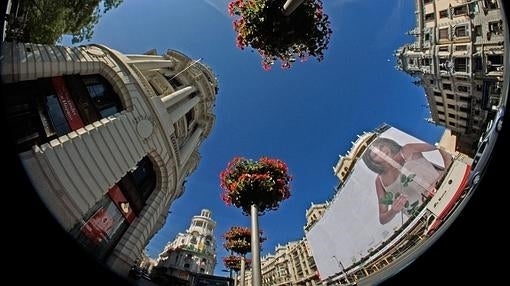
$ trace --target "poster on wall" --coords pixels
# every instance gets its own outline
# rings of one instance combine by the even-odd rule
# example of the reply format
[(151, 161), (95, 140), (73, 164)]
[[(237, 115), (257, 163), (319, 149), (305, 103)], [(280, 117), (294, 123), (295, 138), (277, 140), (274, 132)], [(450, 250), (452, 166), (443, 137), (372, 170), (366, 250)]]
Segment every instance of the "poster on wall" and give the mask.
[(119, 187), (115, 184), (108, 191), (108, 195), (114, 203), (115, 203), (119, 210), (129, 223), (133, 223), (132, 222), (135, 218), (135, 214), (129, 202), (124, 195)]
[(102, 207), (95, 212), (87, 221), (81, 228), (81, 232), (91, 241), (95, 244), (99, 244), (108, 243), (113, 236), (113, 235), (120, 226), (124, 219), (122, 215), (119, 211), (114, 203), (110, 201), (110, 202), (106, 207)]
[(345, 269), (359, 261), (386, 241), (412, 217), (428, 199), (434, 196), (437, 182), (441, 180), (452, 161), (452, 155), (393, 127), (391, 127), (379, 135), (367, 148), (356, 163), (351, 174), (337, 194), (322, 218), (310, 230), (306, 235), (322, 278), (326, 278), (341, 272)]

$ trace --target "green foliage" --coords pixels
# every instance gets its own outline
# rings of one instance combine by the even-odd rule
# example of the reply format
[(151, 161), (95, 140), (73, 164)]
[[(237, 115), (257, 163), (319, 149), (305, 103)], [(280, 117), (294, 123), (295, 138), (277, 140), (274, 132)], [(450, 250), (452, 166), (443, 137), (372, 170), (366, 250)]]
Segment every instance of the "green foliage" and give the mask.
[(54, 44), (61, 39), (63, 35), (72, 35), (72, 43), (78, 43), (92, 38), (95, 25), (98, 23), (101, 16), (108, 11), (119, 6), (124, 0), (64, 0), (60, 1), (52, 0), (32, 0), (24, 3), (23, 9), (26, 13), (26, 24), (23, 30), (23, 34), (20, 41), (27, 42), (45, 44)]

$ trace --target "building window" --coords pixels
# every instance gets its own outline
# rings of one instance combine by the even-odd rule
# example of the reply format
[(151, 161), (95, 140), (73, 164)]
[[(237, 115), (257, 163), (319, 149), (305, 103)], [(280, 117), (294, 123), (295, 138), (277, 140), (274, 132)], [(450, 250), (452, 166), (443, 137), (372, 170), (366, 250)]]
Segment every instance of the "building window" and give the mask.
[(145, 205), (147, 200), (154, 190), (156, 186), (156, 175), (152, 163), (148, 157), (146, 156), (130, 171), (120, 180), (117, 184), (129, 202), (134, 212), (138, 215), (142, 210)]
[(439, 97), (441, 97), (441, 92), (435, 91), (433, 92), (434, 96)]
[(456, 45), (455, 47), (455, 51), (467, 51), (467, 45)]
[(467, 25), (461, 25), (463, 26), (459, 26), (455, 27), (454, 32), (455, 37), (465, 37), (469, 36), (468, 33), (467, 29)]
[(457, 72), (462, 72), (467, 73), (469, 70), (469, 65), (468, 58), (455, 58), (454, 61), (454, 71)]
[(436, 102), (436, 105), (442, 107), (445, 105), (441, 102)]
[(489, 30), (489, 32), (495, 35), (502, 35), (503, 33), (503, 31), (502, 20), (499, 21), (489, 22), (488, 26)]
[(469, 102), (469, 97), (463, 96), (459, 96), (459, 100), (463, 102)]
[(430, 14), (426, 14), (425, 17), (425, 21), (433, 21), (434, 19), (434, 13), (428, 13)]
[(184, 268), (188, 269), (189, 267), (190, 269), (190, 264), (189, 263), (185, 263), (184, 266)]
[(112, 87), (108, 84), (104, 78), (96, 76), (83, 76), (83, 82), (96, 109), (100, 114), (102, 118), (107, 117), (116, 113), (120, 112), (122, 109), (119, 98), (113, 91)]
[(441, 52), (449, 52), (449, 46), (439, 46), (438, 51)]
[(99, 120), (104, 117), (117, 113), (123, 109), (120, 99), (111, 86), (105, 79), (98, 75), (81, 76), (77, 75), (68, 75), (13, 83), (4, 85), (4, 96), (7, 113), (7, 124), (11, 131), (11, 135), (16, 143), (17, 151), (22, 152), (28, 150), (34, 145), (40, 145)]
[(465, 117), (461, 117), (463, 116), (459, 117), (459, 119), (467, 122), (468, 119)]
[(482, 26), (480, 25), (476, 25), (474, 28), (474, 32), (475, 36), (482, 36)]
[(448, 71), (449, 69), (449, 63), (447, 59), (443, 58), (439, 58), (439, 67), (440, 71)]
[(186, 120), (187, 128), (189, 128), (194, 119), (195, 115), (194, 109), (192, 109), (186, 113), (185, 116)]
[(498, 71), (503, 71), (503, 55), (487, 55), (487, 72)]
[(449, 16), (448, 10), (443, 10), (439, 11), (440, 18), (445, 18)]
[(460, 85), (456, 87), (458, 88), (456, 89), (460, 92), (464, 92), (467, 93), (471, 90), (470, 89), (468, 86)]
[(457, 125), (453, 122), (449, 122), (449, 125), (453, 127), (454, 127)]
[(177, 77), (168, 75), (164, 75), (164, 76), (170, 84), (174, 89), (174, 90), (178, 90), (183, 84), (179, 79), (178, 81)]
[(454, 99), (454, 95), (452, 94), (446, 94), (447, 99), (451, 99), (452, 101)]
[(486, 9), (497, 9), (499, 8), (498, 4), (496, 0), (484, 0), (484, 5)]
[(440, 118), (439, 121), (441, 123), (444, 125), (446, 123), (445, 120)]
[(453, 15), (457, 16), (459, 15), (463, 15), (468, 13), (468, 9), (467, 5), (460, 5), (462, 6), (454, 7), (453, 10)]
[(469, 112), (469, 109), (466, 107), (459, 107), (459, 111), (467, 113)]
[(105, 260), (117, 244), (129, 225), (128, 221), (124, 217), (118, 207), (108, 195), (106, 195), (97, 203), (92, 207), (84, 217), (84, 219), (72, 228), (70, 232), (75, 238), (78, 243), (100, 260)]
[(451, 84), (449, 83), (443, 83), (443, 89), (446, 90), (451, 90)]
[(450, 109), (455, 110), (455, 106), (452, 104), (447, 104), (447, 107)]
[(477, 0), (476, 2), (468, 3), (468, 7), (470, 15), (471, 14), (478, 14), (479, 12), (479, 7), (477, 2), (478, 2)]
[(423, 3), (426, 4), (432, 3), (433, 0), (423, 0)]
[(442, 111), (438, 111), (438, 114), (443, 115), (444, 115), (446, 114)]
[(439, 38), (440, 40), (449, 39), (449, 28), (442, 28), (444, 29), (439, 29)]

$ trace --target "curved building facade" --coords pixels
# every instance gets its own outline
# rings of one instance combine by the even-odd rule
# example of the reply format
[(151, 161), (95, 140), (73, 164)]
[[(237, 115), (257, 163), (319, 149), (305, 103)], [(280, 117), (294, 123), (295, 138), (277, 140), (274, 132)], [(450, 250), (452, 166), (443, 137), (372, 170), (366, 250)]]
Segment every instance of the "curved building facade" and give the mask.
[(20, 43), (4, 43), (1, 62), (1, 75), (5, 91), (2, 96), (6, 105), (7, 125), (18, 154), (38, 194), (65, 230), (69, 232), (87, 249), (118, 273), (126, 274), (149, 240), (164, 224), (171, 203), (183, 194), (185, 178), (197, 167), (200, 157), (197, 149), (211, 131), (214, 121), (213, 108), (217, 92), (217, 81), (210, 68), (172, 49), (160, 56), (154, 50), (138, 55), (126, 55), (102, 45), (90, 45), (75, 47), (52, 46)]

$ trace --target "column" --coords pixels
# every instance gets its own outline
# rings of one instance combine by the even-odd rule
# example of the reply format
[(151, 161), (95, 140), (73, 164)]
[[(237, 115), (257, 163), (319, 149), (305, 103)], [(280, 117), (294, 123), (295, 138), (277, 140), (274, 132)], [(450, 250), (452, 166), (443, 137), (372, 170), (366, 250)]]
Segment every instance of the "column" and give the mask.
[(182, 166), (187, 162), (193, 151), (197, 148), (201, 134), (203, 133), (203, 129), (202, 127), (198, 127), (189, 138), (186, 143), (181, 149), (180, 152), (179, 150), (181, 156), (180, 157), (181, 161), (180, 162), (181, 166)]
[(161, 96), (161, 101), (162, 101), (165, 108), (169, 108), (174, 105), (176, 104), (184, 98), (189, 95), (196, 91), (196, 88), (193, 86), (187, 86), (174, 92), (170, 94)]
[(133, 60), (127, 63), (134, 65), (139, 69), (143, 71), (157, 69), (167, 68), (171, 68), (175, 65), (174, 64), (173, 62), (169, 60), (159, 59), (145, 59), (141, 60)]
[(194, 96), (196, 97), (191, 98), (181, 105), (176, 109), (170, 112), (170, 118), (172, 123), (175, 123), (194, 107), (200, 100), (199, 96)]

